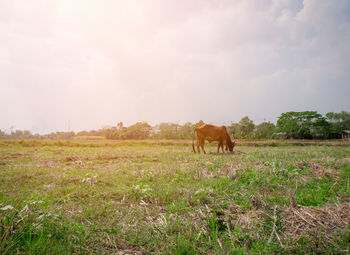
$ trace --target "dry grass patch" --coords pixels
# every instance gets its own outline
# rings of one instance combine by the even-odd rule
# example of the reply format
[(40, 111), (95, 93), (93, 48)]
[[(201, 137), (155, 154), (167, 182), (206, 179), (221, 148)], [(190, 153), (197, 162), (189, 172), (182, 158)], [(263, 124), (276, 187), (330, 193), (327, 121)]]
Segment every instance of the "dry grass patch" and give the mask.
[(326, 176), (331, 177), (337, 179), (339, 178), (339, 172), (335, 169), (331, 169), (323, 167), (323, 166), (316, 163), (310, 162), (309, 164), (312, 172), (316, 177), (316, 178), (320, 179)]
[(27, 157), (28, 155), (29, 154), (21, 153), (13, 153), (11, 154), (7, 157), (4, 158), (16, 158)]
[(229, 163), (219, 169), (218, 174), (220, 176), (224, 176), (231, 177), (236, 176), (238, 172), (244, 172), (250, 165), (249, 163), (245, 162), (241, 162), (239, 163)]
[[(145, 255), (150, 253), (141, 247), (133, 247), (131, 246), (124, 240), (119, 239), (112, 235), (107, 234), (103, 234), (98, 238), (94, 241), (99, 243), (104, 249), (104, 251), (107, 251), (109, 255), (110, 254), (121, 255)], [(96, 252), (93, 248), (85, 247), (87, 253), (90, 254), (96, 254)]]
[(60, 165), (59, 162), (52, 160), (39, 160), (39, 164), (36, 164), (36, 167), (40, 168), (44, 167), (42, 168), (56, 168)]
[(350, 158), (345, 158), (339, 161), (342, 163), (346, 163), (350, 164)]
[(308, 161), (310, 162), (302, 161), (297, 162), (296, 166), (300, 169), (310, 168), (312, 176), (308, 175), (305, 175), (300, 177), (301, 181), (305, 183), (309, 181), (314, 177), (318, 178), (316, 179), (321, 179), (325, 177), (331, 177), (329, 178), (339, 179), (339, 175), (340, 173), (337, 169), (327, 168), (322, 165), (321, 165), (319, 160), (315, 160), (313, 161)]
[(23, 153), (13, 153), (11, 154), (6, 156), (0, 157), (0, 159), (5, 160), (8, 162), (14, 162), (14, 159), (29, 157), (30, 155), (31, 154)]
[(57, 185), (54, 183), (49, 183), (51, 184), (46, 184), (42, 186), (46, 189), (51, 189), (56, 188)]
[(203, 178), (206, 179), (211, 178), (226, 177), (234, 179), (236, 177), (237, 177), (238, 172), (243, 172), (252, 164), (250, 164), (246, 162), (234, 163), (230, 162), (232, 163), (228, 163), (221, 167), (216, 171), (211, 170), (208, 166), (203, 166), (201, 171), (197, 171), (197, 178), (199, 179)]
[(68, 202), (70, 203), (64, 204), (64, 207), (63, 214), (69, 218), (76, 217), (82, 217), (83, 215), (83, 208), (82, 206), (77, 204), (73, 202)]
[(69, 162), (73, 164), (77, 164), (82, 166), (85, 165), (85, 161), (89, 160), (89, 158), (85, 157), (87, 158), (84, 158), (76, 156), (68, 156), (65, 158), (65, 162)]
[(345, 203), (343, 204), (338, 204), (328, 205), (321, 207), (304, 206), (290, 207), (285, 210), (282, 214), (284, 217), (283, 221), (286, 225), (283, 233), (284, 237), (290, 237), (295, 238), (300, 236), (309, 234), (318, 235), (321, 233), (327, 236), (331, 235), (333, 233), (337, 230), (344, 229), (346, 225), (350, 224), (350, 203)]
[[(146, 156), (142, 154), (138, 154), (140, 155), (100, 155), (95, 158), (97, 160), (113, 160), (130, 159), (142, 159), (146, 158)], [(153, 162), (158, 161), (160, 160), (153, 158), (149, 160)]]

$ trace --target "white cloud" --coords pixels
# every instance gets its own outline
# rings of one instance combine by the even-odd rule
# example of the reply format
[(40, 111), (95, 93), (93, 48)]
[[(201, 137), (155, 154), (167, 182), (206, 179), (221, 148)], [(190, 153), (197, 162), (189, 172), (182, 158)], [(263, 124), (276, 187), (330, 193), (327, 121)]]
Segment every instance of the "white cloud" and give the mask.
[(350, 87), (346, 85), (349, 79), (350, 35), (349, 0), (325, 1), (260, 0), (242, 1), (135, 1), (36, 1), (26, 4), (19, 1), (2, 1), (0, 6), (0, 92), (7, 97), (0, 102), (0, 130), (12, 125), (44, 132), (66, 129), (69, 118), (75, 130), (97, 128), (123, 121), (128, 124), (143, 120), (154, 124), (163, 121), (195, 122), (201, 119), (209, 122), (227, 124), (247, 115), (257, 120), (273, 117), (290, 110), (317, 110), (323, 113), (329, 111), (350, 110), (350, 103), (344, 95), (349, 94)]

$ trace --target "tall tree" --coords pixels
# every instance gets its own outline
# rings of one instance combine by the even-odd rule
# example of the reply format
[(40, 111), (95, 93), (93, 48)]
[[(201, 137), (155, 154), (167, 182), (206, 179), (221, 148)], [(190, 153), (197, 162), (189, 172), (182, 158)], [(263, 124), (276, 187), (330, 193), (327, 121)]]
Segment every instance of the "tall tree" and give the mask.
[(198, 122), (194, 124), (194, 127), (196, 127), (205, 123), (204, 122), (203, 120), (199, 120)]
[(229, 130), (227, 130), (230, 136), (233, 136), (235, 138), (239, 138), (239, 123), (237, 123), (231, 122), (231, 124), (227, 129)]
[(330, 124), (330, 132), (331, 138), (340, 138), (341, 136), (341, 132), (344, 130), (350, 130), (350, 113), (345, 111), (342, 111), (338, 113), (331, 112), (327, 113), (326, 116)]
[(144, 139), (149, 138), (151, 134), (152, 128), (148, 123), (144, 122), (138, 122), (135, 124), (130, 126), (126, 129), (126, 133), (125, 135), (127, 139)]
[(329, 124), (327, 120), (320, 114), (315, 111), (305, 111), (303, 112), (292, 112), (282, 113), (277, 122), (277, 128), (279, 132), (285, 132), (288, 138), (293, 138), (305, 139), (320, 138), (328, 138), (329, 134)]
[(263, 122), (256, 126), (256, 128), (255, 133), (257, 138), (263, 138), (268, 139), (266, 138), (271, 138), (272, 134), (274, 133), (275, 129), (276, 128), (274, 124), (270, 122)]
[(7, 135), (4, 131), (0, 130), (0, 139), (4, 139), (7, 138)]
[(185, 123), (184, 125), (180, 126), (179, 130), (178, 131), (180, 140), (181, 139), (191, 139), (193, 134), (193, 124), (190, 122)]
[(107, 139), (119, 139), (121, 138), (118, 133), (119, 133), (117, 128), (115, 127), (107, 127), (102, 129), (102, 133), (105, 137)]
[(160, 123), (157, 127), (158, 131), (157, 133), (157, 137), (164, 139), (175, 139), (179, 138), (179, 133), (180, 125), (173, 123)]
[(251, 119), (250, 120), (248, 116), (245, 116), (240, 120), (238, 124), (239, 124), (238, 129), (239, 129), (239, 133), (245, 137), (249, 134), (251, 134), (253, 131), (255, 127), (255, 125)]

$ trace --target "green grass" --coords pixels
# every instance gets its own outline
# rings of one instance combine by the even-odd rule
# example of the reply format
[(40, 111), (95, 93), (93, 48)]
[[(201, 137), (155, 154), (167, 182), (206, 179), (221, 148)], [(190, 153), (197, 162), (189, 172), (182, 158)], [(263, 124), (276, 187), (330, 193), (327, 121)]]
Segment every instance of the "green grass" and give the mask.
[(76, 136), (72, 139), (80, 141), (85, 141), (83, 140), (88, 141), (101, 140), (105, 140), (107, 139), (103, 136)]
[[(285, 226), (283, 212), (287, 210), (290, 202), (289, 191), (294, 189), (296, 202), (300, 205), (321, 208), (328, 205), (348, 203), (350, 198), (350, 144), (337, 141), (333, 142), (283, 141), (241, 141), (235, 149), (235, 154), (216, 154), (216, 144), (206, 145), (208, 154), (193, 154), (189, 141), (163, 140), (153, 141), (45, 141), (26, 140), (22, 141), (0, 141), (0, 254), (109, 254), (118, 252), (152, 254), (269, 254), (274, 253), (297, 254), (328, 253), (342, 254), (349, 249), (349, 227), (344, 226), (331, 233), (323, 232), (297, 235), (290, 237), (284, 236)], [(277, 229), (281, 242), (274, 236), (273, 228)], [(274, 208), (279, 208), (275, 218), (271, 217)]]

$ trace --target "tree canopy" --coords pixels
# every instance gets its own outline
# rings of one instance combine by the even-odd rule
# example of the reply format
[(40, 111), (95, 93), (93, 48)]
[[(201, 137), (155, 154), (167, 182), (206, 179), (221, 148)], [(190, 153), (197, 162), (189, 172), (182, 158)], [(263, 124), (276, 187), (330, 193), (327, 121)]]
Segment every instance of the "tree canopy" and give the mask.
[(330, 124), (330, 138), (340, 138), (341, 136), (341, 132), (344, 130), (350, 130), (350, 113), (345, 111), (342, 111), (338, 113), (331, 112), (327, 113), (326, 116)]
[(285, 133), (287, 138), (305, 139), (320, 138), (328, 138), (329, 134), (329, 124), (325, 117), (315, 111), (305, 111), (301, 112), (292, 112), (282, 113), (277, 122), (277, 131)]
[[(329, 112), (324, 116), (315, 111), (310, 111), (296, 112), (292, 111), (290, 112), (282, 113), (278, 119), (276, 127), (272, 122), (263, 122), (257, 125), (247, 116), (243, 117), (239, 122), (235, 123), (231, 122), (231, 125), (227, 127), (228, 133), (234, 138), (255, 138), (259, 139), (282, 138), (307, 139), (326, 139), (341, 138), (342, 131), (346, 130), (350, 130), (350, 113), (345, 111), (337, 113)], [(65, 140), (72, 139), (77, 136), (81, 137), (88, 136), (94, 136), (102, 138), (119, 140), (124, 139), (192, 139), (194, 127), (205, 123), (201, 120), (194, 124), (188, 122), (182, 125), (176, 123), (166, 122), (161, 123), (152, 127), (148, 122), (138, 122), (126, 128), (121, 121), (114, 126), (107, 127), (97, 130), (81, 131), (76, 134), (73, 132), (53, 132), (45, 135), (33, 134), (27, 130), (15, 130), (11, 127), (11, 134), (0, 130), (0, 139), (48, 139)]]
[(273, 134), (274, 133), (276, 128), (274, 124), (270, 122), (263, 122), (256, 126), (255, 133), (256, 138), (271, 138)]

